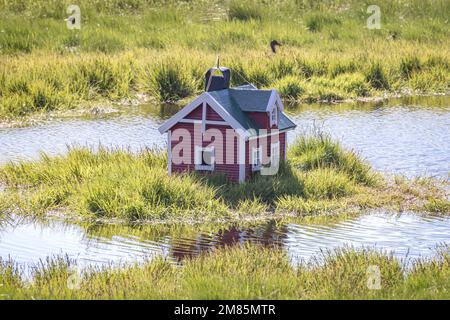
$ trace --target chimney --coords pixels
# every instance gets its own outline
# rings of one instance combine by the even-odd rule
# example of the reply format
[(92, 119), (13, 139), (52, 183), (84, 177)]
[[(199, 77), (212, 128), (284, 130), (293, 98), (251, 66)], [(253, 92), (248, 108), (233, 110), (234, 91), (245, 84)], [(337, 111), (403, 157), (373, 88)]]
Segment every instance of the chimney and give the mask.
[(221, 90), (229, 88), (230, 84), (230, 69), (225, 67), (213, 67), (206, 72), (205, 77), (205, 91), (207, 92)]

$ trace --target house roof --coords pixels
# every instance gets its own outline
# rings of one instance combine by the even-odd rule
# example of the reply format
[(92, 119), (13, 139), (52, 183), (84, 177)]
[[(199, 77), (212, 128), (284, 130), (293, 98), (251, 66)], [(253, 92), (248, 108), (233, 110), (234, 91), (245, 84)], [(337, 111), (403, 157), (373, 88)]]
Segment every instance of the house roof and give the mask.
[[(242, 103), (241, 99), (236, 99), (233, 93), (235, 91), (240, 91), (244, 92), (249, 91), (257, 92), (258, 91), (253, 89), (249, 90), (243, 90), (223, 89), (225, 90), (213, 91), (207, 93), (218, 102), (231, 116), (239, 122), (244, 129), (262, 129), (249, 115), (247, 115), (241, 107)], [(263, 111), (265, 111), (266, 103)]]
[(245, 112), (263, 112), (267, 111), (267, 107), (270, 99), (273, 93), (273, 90), (259, 90), (245, 86), (246, 87), (231, 88), (222, 90), (214, 91), (209, 92), (213, 97), (225, 107), (230, 108), (239, 109)]
[(270, 111), (275, 101), (279, 101), (280, 108), (279, 123), (278, 130), (284, 130), (291, 129), (296, 126), (282, 111), (282, 104), (280, 98), (275, 90), (260, 90), (251, 84), (238, 87), (206, 92), (204, 93), (159, 128), (162, 133), (168, 129), (188, 113), (192, 109), (197, 106), (200, 101), (204, 101), (210, 99), (218, 108), (219, 114), (226, 117), (225, 121), (230, 121), (235, 122), (235, 126), (250, 132), (250, 129), (264, 129), (254, 121), (248, 112), (265, 112)]
[[(229, 112), (246, 130), (251, 128), (258, 129), (262, 128), (245, 112), (266, 112), (266, 110), (274, 90), (258, 90), (252, 85), (246, 85), (240, 87), (208, 92), (209, 94)], [(280, 112), (279, 121), (279, 130), (284, 130), (296, 127), (296, 125), (282, 112)]]
[(283, 112), (281, 112), (279, 118), (278, 128), (280, 131), (290, 129), (292, 129), (296, 127), (296, 124), (289, 119)]

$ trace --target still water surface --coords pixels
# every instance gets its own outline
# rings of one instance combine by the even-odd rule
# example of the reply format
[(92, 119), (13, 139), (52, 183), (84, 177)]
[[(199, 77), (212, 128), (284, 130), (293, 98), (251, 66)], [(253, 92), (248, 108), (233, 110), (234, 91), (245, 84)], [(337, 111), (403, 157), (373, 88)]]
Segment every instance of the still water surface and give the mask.
[[(296, 130), (288, 134), (288, 141), (292, 142), (297, 135), (310, 131), (314, 127), (319, 127), (341, 141), (347, 147), (355, 150), (371, 163), (376, 170), (410, 176), (425, 175), (448, 177), (450, 169), (450, 96), (428, 97), (391, 100), (377, 103), (370, 103), (327, 105), (299, 105), (291, 107), (286, 106), (286, 111), (298, 126)], [(37, 159), (41, 151), (50, 154), (60, 154), (66, 152), (68, 145), (96, 146), (100, 145), (126, 148), (134, 151), (147, 147), (166, 147), (166, 136), (160, 134), (157, 129), (162, 122), (176, 112), (178, 108), (167, 106), (147, 106), (131, 107), (132, 111), (120, 115), (89, 119), (83, 118), (50, 121), (38, 125), (20, 128), (0, 129), (0, 163), (22, 159)]]
[[(450, 217), (424, 217), (412, 214), (394, 215), (387, 213), (375, 213), (330, 224), (278, 224), (270, 222), (243, 229), (230, 227), (224, 228), (216, 227), (214, 231), (186, 227), (175, 231), (166, 227), (144, 226), (137, 227), (115, 226), (83, 226), (51, 220), (44, 222), (22, 220), (15, 218), (0, 224), (0, 257), (13, 259), (24, 264), (34, 263), (49, 256), (64, 255), (77, 260), (80, 265), (98, 265), (127, 263), (141, 260), (157, 255), (162, 255), (174, 261), (197, 255), (201, 252), (226, 245), (241, 244), (248, 241), (280, 246), (286, 250), (294, 263), (300, 260), (306, 260), (324, 250), (349, 245), (357, 247), (373, 247), (393, 252), (400, 258), (428, 257), (434, 255), (436, 244), (450, 244)], [(296, 136), (318, 126), (324, 131), (341, 140), (346, 147), (354, 149), (370, 162), (374, 168), (382, 172), (403, 174), (408, 176), (427, 175), (448, 178), (450, 167), (450, 97), (434, 97), (430, 98), (400, 99), (377, 103), (328, 105), (312, 105), (286, 106), (286, 110), (299, 127), (288, 136), (291, 142)], [(66, 152), (68, 145), (109, 146), (126, 148), (135, 151), (145, 147), (165, 147), (166, 137), (159, 134), (157, 126), (177, 111), (174, 107), (140, 106), (120, 115), (92, 118), (79, 118), (56, 120), (22, 128), (0, 129), (0, 163), (25, 159), (37, 159), (40, 153), (59, 154)]]
[(16, 218), (0, 226), (0, 256), (4, 258), (12, 257), (15, 261), (25, 264), (37, 263), (49, 256), (66, 255), (72, 259), (77, 259), (79, 266), (94, 265), (120, 265), (150, 258), (160, 254), (177, 263), (186, 258), (195, 256), (205, 251), (229, 245), (236, 245), (250, 242), (285, 248), (294, 264), (300, 261), (308, 261), (311, 257), (320, 255), (322, 249), (330, 250), (344, 246), (372, 248), (393, 252), (397, 257), (410, 259), (433, 256), (437, 245), (450, 244), (450, 217), (424, 217), (407, 213), (400, 215), (377, 212), (346, 220), (327, 224), (298, 224), (294, 223), (278, 224), (272, 221), (244, 228), (233, 227), (217, 228), (212, 231), (195, 227), (186, 227), (176, 230), (162, 226), (138, 226), (130, 227), (114, 225), (88, 226), (69, 224), (59, 221), (26, 221)]

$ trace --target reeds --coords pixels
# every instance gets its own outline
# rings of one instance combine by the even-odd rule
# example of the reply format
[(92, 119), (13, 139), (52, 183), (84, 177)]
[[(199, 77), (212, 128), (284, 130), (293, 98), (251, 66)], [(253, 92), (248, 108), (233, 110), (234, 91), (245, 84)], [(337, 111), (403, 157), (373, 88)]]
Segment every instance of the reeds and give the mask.
[(326, 134), (316, 133), (298, 139), (290, 148), (287, 162), (283, 162), (275, 176), (256, 176), (251, 180), (241, 184), (230, 183), (222, 176), (207, 176), (188, 173), (169, 176), (167, 172), (167, 157), (158, 150), (143, 150), (137, 154), (121, 149), (108, 149), (101, 147), (96, 151), (86, 148), (71, 148), (66, 155), (51, 157), (43, 154), (39, 161), (8, 164), (0, 168), (0, 183), (8, 187), (1, 197), (0, 210), (4, 213), (19, 208), (19, 212), (28, 215), (41, 215), (53, 210), (62, 210), (68, 215), (87, 218), (116, 219), (128, 221), (177, 221), (196, 220), (201, 221), (227, 219), (231, 221), (239, 216), (253, 217), (264, 216), (268, 211), (293, 212), (299, 215), (319, 214), (324, 211), (339, 212), (349, 208), (371, 208), (385, 206), (391, 209), (407, 203), (413, 209), (445, 213), (449, 202), (434, 183), (422, 184), (401, 180), (388, 189), (385, 181), (354, 153), (343, 149), (339, 143), (332, 141)]
[[(82, 271), (75, 269), (76, 264), (65, 257), (49, 259), (32, 268), (31, 282), (27, 281), (14, 261), (0, 261), (0, 298), (5, 299), (199, 299), (397, 299), (449, 299), (450, 262), (448, 247), (438, 249), (437, 257), (431, 260), (419, 259), (412, 262), (410, 269), (405, 269), (404, 265), (390, 254), (368, 249), (343, 248), (333, 251), (327, 251), (315, 256), (309, 263), (302, 262), (298, 265), (291, 265), (286, 253), (280, 249), (253, 245), (244, 245), (222, 248), (185, 261), (181, 268), (161, 258), (155, 258), (143, 264), (118, 268), (107, 267), (102, 269), (92, 267)], [(369, 285), (378, 274), (380, 287), (375, 289)], [(379, 273), (371, 275), (370, 271), (375, 267)]]
[[(286, 99), (303, 101), (332, 100), (376, 95), (403, 90), (425, 93), (448, 92), (449, 70), (446, 17), (443, 13), (448, 11), (448, 1), (414, 1), (407, 6), (401, 1), (383, 1), (377, 5), (394, 11), (383, 11), (386, 22), (381, 30), (365, 30), (364, 4), (351, 0), (331, 5), (327, 2), (308, 3), (289, 1), (281, 1), (269, 6), (263, 1), (234, 2), (223, 8), (233, 17), (208, 24), (197, 14), (209, 8), (202, 0), (185, 5), (174, 2), (146, 2), (141, 0), (80, 2), (83, 20), (81, 30), (68, 30), (62, 21), (65, 16), (64, 2), (4, 1), (0, 3), (0, 96), (0, 118), (23, 116), (31, 113), (73, 108), (98, 99), (115, 100), (145, 92), (159, 100), (172, 102), (195, 94), (202, 90), (204, 70), (214, 65), (219, 52), (223, 63), (233, 70), (233, 85), (251, 82), (260, 87), (276, 87)], [(268, 43), (275, 38), (283, 44), (275, 55), (271, 55)], [(401, 32), (394, 37), (390, 35), (401, 26)], [(401, 20), (394, 12), (403, 12)], [(316, 32), (306, 31), (307, 25)], [(28, 15), (34, 19), (24, 19)]]

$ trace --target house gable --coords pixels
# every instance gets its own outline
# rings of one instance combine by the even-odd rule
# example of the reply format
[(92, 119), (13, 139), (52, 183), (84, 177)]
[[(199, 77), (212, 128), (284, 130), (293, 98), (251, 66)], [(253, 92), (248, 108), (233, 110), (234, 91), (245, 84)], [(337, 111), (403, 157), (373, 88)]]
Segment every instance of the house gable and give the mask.
[(206, 120), (209, 121), (224, 121), (224, 120), (211, 106), (207, 105), (206, 114)]
[[(202, 111), (202, 119), (206, 119), (206, 114), (203, 118), (203, 113), (206, 113), (207, 108), (205, 107), (209, 106), (222, 120), (230, 125), (237, 133), (245, 138), (249, 138), (250, 134), (244, 126), (238, 121), (219, 103), (208, 93), (205, 92), (195, 99), (189, 104), (178, 112), (171, 118), (161, 125), (158, 129), (160, 133), (164, 133), (171, 129), (175, 124), (179, 122), (183, 122), (191, 120), (202, 120), (193, 118), (188, 118), (190, 114), (196, 115), (198, 111), (195, 110), (199, 107), (201, 107)], [(210, 112), (210, 116), (214, 114)], [(212, 120), (206, 122), (210, 122), (214, 120)]]
[(184, 119), (190, 119), (201, 120), (202, 118), (202, 104), (199, 104), (196, 108), (183, 118)]

